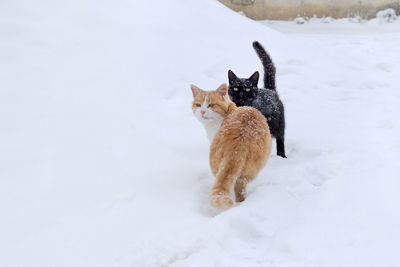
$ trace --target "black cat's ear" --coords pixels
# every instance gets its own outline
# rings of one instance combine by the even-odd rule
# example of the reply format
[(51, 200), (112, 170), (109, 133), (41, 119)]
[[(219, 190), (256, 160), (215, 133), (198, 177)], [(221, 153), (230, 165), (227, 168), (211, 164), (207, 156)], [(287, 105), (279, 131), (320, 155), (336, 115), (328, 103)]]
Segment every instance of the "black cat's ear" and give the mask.
[(230, 85), (233, 81), (233, 80), (237, 79), (237, 77), (230, 69), (228, 72), (228, 77)]
[(225, 97), (227, 95), (228, 89), (228, 88), (227, 84), (223, 83), (225, 84), (220, 85), (217, 89), (216, 91), (223, 97)]
[(202, 90), (196, 86), (192, 84), (190, 85), (194, 99), (200, 92)]
[(254, 84), (256, 86), (257, 86), (259, 78), (259, 73), (257, 70), (249, 79), (253, 85)]

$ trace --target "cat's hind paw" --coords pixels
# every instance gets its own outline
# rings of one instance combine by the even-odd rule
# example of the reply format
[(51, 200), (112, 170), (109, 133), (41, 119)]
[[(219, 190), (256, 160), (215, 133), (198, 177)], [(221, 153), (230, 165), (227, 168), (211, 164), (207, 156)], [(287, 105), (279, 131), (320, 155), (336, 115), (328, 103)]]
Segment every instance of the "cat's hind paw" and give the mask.
[(231, 198), (231, 197), (220, 192), (221, 193), (213, 194), (210, 197), (210, 204), (214, 207), (216, 208), (225, 210), (233, 206), (234, 205), (234, 201)]

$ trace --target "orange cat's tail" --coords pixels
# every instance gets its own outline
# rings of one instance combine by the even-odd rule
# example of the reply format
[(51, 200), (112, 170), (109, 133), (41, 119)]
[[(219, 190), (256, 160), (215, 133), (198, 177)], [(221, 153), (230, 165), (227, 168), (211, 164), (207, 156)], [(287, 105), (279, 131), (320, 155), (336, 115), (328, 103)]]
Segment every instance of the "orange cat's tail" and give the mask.
[(232, 160), (222, 162), (218, 172), (216, 175), (216, 182), (212, 189), (211, 193), (210, 198), (211, 205), (217, 208), (224, 209), (230, 208), (234, 205), (234, 201), (231, 199), (230, 194), (231, 188), (234, 183), (236, 179), (240, 174), (244, 166), (244, 160), (237, 161), (238, 157), (225, 157)]

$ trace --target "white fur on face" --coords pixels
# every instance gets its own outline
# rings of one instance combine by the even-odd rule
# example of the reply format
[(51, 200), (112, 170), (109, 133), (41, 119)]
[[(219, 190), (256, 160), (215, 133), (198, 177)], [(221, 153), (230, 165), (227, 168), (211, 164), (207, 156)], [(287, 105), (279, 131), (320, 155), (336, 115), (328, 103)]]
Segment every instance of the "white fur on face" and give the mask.
[[(202, 123), (206, 130), (208, 138), (211, 142), (214, 138), (220, 127), (223, 120), (222, 116), (216, 112), (215, 112), (210, 108), (208, 108), (207, 100), (207, 96), (204, 101), (201, 106), (202, 107), (197, 107), (194, 112), (195, 115), (198, 120)], [(204, 111), (204, 114), (202, 114), (202, 111)]]

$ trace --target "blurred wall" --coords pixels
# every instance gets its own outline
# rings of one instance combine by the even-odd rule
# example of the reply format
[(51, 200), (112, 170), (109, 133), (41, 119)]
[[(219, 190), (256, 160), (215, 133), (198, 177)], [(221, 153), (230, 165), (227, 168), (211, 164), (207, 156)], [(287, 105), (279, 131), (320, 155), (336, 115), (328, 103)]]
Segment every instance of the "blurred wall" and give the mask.
[(335, 18), (351, 17), (349, 16), (359, 15), (364, 18), (370, 18), (375, 17), (376, 12), (390, 7), (395, 9), (397, 14), (399, 15), (400, 9), (400, 0), (219, 0), (220, 2), (236, 11), (242, 11), (249, 17), (256, 20), (274, 19), (275, 20), (285, 20), (299, 16), (305, 16), (310, 17), (314, 15), (319, 17), (328, 16)]

